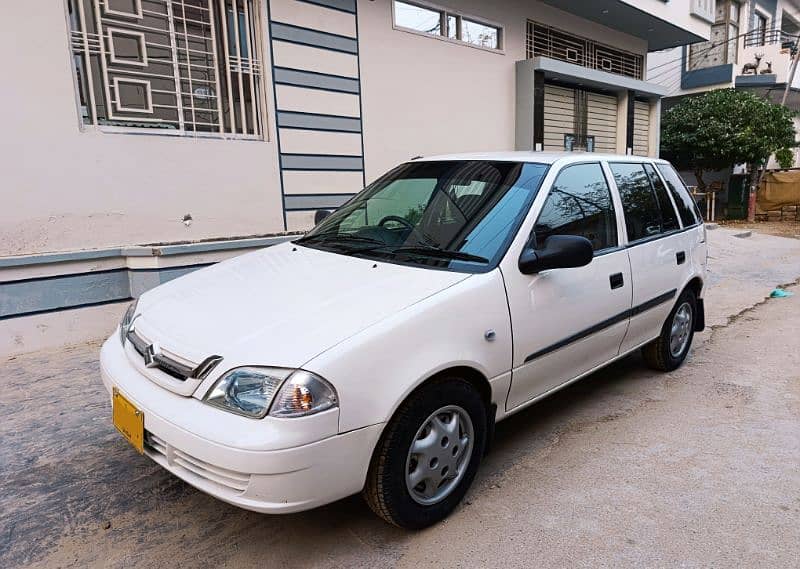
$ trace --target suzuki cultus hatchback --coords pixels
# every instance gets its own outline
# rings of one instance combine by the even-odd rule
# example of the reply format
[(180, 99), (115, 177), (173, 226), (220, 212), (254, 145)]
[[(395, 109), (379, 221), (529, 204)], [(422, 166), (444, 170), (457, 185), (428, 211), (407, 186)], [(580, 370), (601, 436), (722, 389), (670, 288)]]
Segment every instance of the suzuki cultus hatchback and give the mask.
[(301, 238), (213, 265), (148, 291), (127, 311), (116, 333), (102, 346), (102, 378), (111, 395), (114, 425), (137, 449), (188, 483), (226, 502), (258, 512), (281, 513), (309, 509), (361, 491), (376, 514), (401, 527), (420, 528), (447, 517), (467, 492), (491, 437), (495, 423), (634, 350), (642, 349), (647, 363), (658, 370), (670, 371), (684, 362), (695, 332), (704, 327), (705, 233), (697, 208), (675, 169), (662, 160), (592, 154), (501, 153), (424, 158), (402, 164), (367, 187)]

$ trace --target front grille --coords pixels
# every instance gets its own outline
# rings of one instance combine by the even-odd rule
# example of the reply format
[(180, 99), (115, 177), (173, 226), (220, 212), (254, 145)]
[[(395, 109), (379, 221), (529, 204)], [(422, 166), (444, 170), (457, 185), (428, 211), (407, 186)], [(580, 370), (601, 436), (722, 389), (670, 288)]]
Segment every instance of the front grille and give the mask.
[(235, 492), (240, 493), (247, 489), (250, 481), (250, 475), (231, 470), (211, 464), (196, 458), (187, 453), (168, 444), (160, 438), (149, 431), (145, 431), (144, 447), (150, 456), (160, 462), (164, 462), (179, 475), (188, 473), (189, 477), (196, 476)]
[(222, 359), (221, 356), (211, 356), (199, 364), (188, 364), (180, 361), (156, 349), (153, 344), (139, 334), (135, 329), (131, 327), (127, 337), (134, 349), (143, 359), (146, 367), (155, 368), (176, 379), (183, 381), (189, 378), (204, 379)]
[(145, 448), (150, 450), (165, 457), (166, 458), (167, 453), (167, 449), (166, 444), (163, 440), (149, 432), (150, 431), (145, 431), (145, 435), (144, 442)]

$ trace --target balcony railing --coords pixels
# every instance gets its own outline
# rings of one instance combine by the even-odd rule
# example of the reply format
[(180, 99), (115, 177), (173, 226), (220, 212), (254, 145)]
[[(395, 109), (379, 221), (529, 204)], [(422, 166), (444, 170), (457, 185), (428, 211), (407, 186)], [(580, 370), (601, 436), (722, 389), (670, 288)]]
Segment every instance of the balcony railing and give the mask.
[(553, 58), (585, 67), (604, 71), (637, 79), (643, 79), (643, 56), (610, 47), (582, 37), (537, 22), (527, 21), (527, 44), (526, 55), (528, 59), (538, 56)]
[(788, 34), (782, 30), (778, 29), (763, 29), (761, 30), (752, 30), (744, 35), (744, 47), (752, 47), (778, 44), (789, 47), (796, 42), (798, 38), (796, 36)]

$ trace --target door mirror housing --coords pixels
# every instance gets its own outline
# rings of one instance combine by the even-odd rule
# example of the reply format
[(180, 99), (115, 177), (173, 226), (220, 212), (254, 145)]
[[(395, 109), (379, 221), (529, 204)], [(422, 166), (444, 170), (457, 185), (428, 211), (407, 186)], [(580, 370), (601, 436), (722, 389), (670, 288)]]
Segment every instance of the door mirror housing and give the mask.
[(594, 252), (590, 241), (585, 237), (570, 235), (554, 235), (547, 238), (541, 248), (537, 248), (535, 244), (535, 235), (526, 247), (520, 257), (518, 264), (520, 271), (524, 274), (534, 274), (544, 270), (563, 268), (573, 268), (587, 265), (592, 261)]
[(315, 212), (314, 219), (314, 224), (317, 225), (333, 213), (329, 210), (320, 209)]

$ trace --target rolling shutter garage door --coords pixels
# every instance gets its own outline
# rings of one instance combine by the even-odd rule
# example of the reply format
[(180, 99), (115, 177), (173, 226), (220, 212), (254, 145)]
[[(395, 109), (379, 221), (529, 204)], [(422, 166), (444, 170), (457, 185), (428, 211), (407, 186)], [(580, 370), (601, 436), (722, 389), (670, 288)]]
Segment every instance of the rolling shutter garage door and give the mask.
[(644, 156), (649, 156), (650, 117), (650, 112), (649, 103), (644, 101), (635, 101), (634, 106), (633, 151), (633, 155)]
[(546, 84), (544, 92), (544, 108), (543, 149), (547, 151), (560, 151), (565, 149), (565, 135), (576, 135), (581, 139), (584, 134), (589, 137), (594, 137), (594, 152), (616, 153), (617, 125), (617, 97), (605, 95), (570, 88)]
[(617, 97), (592, 93), (588, 93), (587, 102), (587, 136), (594, 136), (595, 143), (594, 152), (616, 153), (617, 123)]
[(547, 151), (564, 151), (564, 135), (574, 133), (575, 129), (574, 121), (575, 115), (575, 90), (551, 85), (545, 85), (544, 92), (544, 106), (543, 149)]

